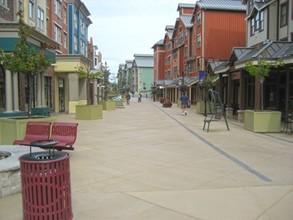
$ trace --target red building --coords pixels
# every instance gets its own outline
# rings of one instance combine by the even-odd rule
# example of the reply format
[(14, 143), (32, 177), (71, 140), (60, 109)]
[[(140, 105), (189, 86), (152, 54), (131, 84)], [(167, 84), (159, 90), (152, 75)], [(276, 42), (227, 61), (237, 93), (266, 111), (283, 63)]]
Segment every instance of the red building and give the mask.
[(47, 1), (47, 16), (46, 20), (47, 24), (47, 35), (52, 39), (53, 39), (60, 44), (60, 46), (56, 52), (62, 54), (67, 54), (68, 52), (68, 34), (67, 29), (68, 31), (67, 5), (66, 1)]
[[(241, 0), (221, 0), (216, 2), (209, 0), (202, 0), (192, 4), (179, 4), (177, 10), (179, 14), (174, 26), (167, 26), (164, 41), (164, 52), (162, 51), (163, 45), (155, 44), (154, 49), (154, 56), (155, 62), (162, 60), (162, 54), (164, 54), (164, 69), (160, 63), (155, 63), (154, 67), (155, 74), (155, 84), (163, 86), (165, 95), (169, 96), (173, 102), (177, 102), (179, 96), (180, 82), (188, 85), (188, 94), (193, 102), (200, 100), (200, 96), (197, 84), (199, 81), (199, 71), (205, 71), (207, 62), (211, 62), (219, 64), (224, 60), (228, 60), (232, 51), (233, 47), (245, 46), (246, 42), (245, 6), (243, 6)], [(162, 73), (164, 70), (164, 76)]]
[(198, 75), (198, 70), (204, 70), (206, 62), (203, 61), (228, 60), (229, 58), (233, 47), (238, 47), (245, 46), (246, 42), (245, 8), (241, 3), (241, 1), (235, 1), (231, 0), (219, 1), (223, 4), (216, 4), (208, 0), (198, 1), (195, 6), (192, 19), (193, 27), (193, 49), (196, 60), (195, 59), (196, 71), (196, 75)]

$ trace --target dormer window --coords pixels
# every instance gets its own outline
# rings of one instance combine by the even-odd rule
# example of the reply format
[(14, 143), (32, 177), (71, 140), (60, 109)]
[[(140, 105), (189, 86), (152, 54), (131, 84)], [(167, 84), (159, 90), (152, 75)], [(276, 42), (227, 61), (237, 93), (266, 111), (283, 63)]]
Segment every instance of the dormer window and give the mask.
[(201, 23), (201, 12), (197, 13), (197, 25), (198, 27)]
[(288, 23), (288, 2), (285, 3), (281, 5), (280, 20), (280, 26), (283, 27), (287, 25)]

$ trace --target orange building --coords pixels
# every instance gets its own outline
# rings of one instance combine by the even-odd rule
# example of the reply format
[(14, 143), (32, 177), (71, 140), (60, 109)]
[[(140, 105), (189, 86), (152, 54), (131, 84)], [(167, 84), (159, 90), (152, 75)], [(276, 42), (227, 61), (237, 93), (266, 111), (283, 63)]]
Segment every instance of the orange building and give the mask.
[(235, 1), (231, 0), (219, 1), (221, 4), (216, 4), (208, 0), (198, 1), (195, 6), (192, 19), (193, 27), (193, 49), (195, 57), (195, 64), (196, 68), (195, 75), (198, 75), (198, 70), (205, 70), (205, 65), (208, 61), (212, 62), (218, 60), (228, 60), (232, 51), (233, 47), (245, 46), (246, 42), (245, 8), (241, 3), (241, 1)]
[[(241, 0), (220, 0), (216, 2), (209, 0), (202, 0), (192, 4), (178, 4), (179, 17), (177, 18), (174, 26), (166, 26), (166, 31), (164, 39), (164, 52), (162, 52), (163, 45), (154, 44), (154, 57), (155, 61), (161, 60), (158, 56), (164, 55), (164, 68), (158, 63), (154, 65), (154, 72), (160, 73), (164, 71), (164, 75), (157, 74), (158, 78), (154, 78), (155, 84), (164, 88), (164, 95), (170, 97), (173, 102), (177, 102), (180, 92), (180, 84), (182, 82), (188, 86), (188, 94), (192, 102), (200, 101), (199, 87), (195, 84), (199, 82), (199, 71), (205, 72), (208, 62), (212, 62), (218, 64), (222, 63), (218, 61), (228, 60), (232, 51), (233, 47), (245, 46), (246, 42), (245, 6), (243, 6)], [(158, 52), (159, 47), (161, 52)]]

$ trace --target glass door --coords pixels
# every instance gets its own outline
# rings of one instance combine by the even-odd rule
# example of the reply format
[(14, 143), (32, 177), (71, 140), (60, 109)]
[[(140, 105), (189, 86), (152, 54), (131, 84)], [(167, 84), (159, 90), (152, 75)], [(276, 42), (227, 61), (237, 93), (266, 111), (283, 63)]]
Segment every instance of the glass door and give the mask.
[(64, 83), (64, 79), (58, 79), (58, 83), (59, 97), (59, 112), (64, 112), (65, 110), (65, 98)]

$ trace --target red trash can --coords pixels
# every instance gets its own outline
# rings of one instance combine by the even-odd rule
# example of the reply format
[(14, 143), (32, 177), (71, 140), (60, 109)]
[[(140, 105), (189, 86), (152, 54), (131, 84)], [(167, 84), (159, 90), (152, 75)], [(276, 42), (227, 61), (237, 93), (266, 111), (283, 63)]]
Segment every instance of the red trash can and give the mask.
[(71, 199), (70, 167), (69, 158), (69, 154), (64, 152), (54, 152), (54, 154), (50, 154), (45, 151), (43, 152), (38, 152), (26, 154), (20, 157), (20, 165), (22, 188), (23, 218), (25, 220), (33, 220), (31, 219), (40, 220), (71, 220), (73, 217)]

